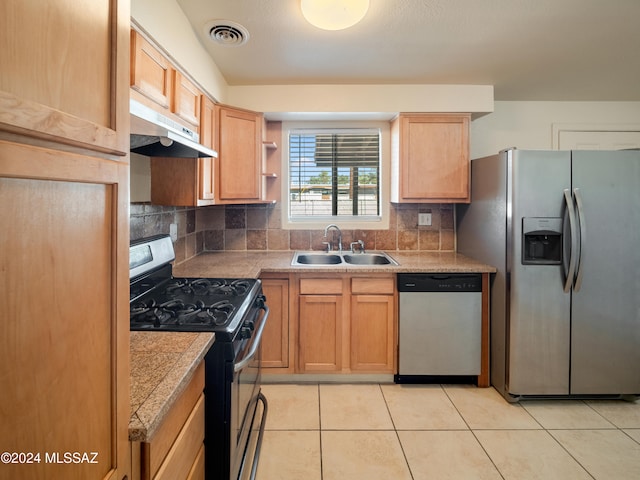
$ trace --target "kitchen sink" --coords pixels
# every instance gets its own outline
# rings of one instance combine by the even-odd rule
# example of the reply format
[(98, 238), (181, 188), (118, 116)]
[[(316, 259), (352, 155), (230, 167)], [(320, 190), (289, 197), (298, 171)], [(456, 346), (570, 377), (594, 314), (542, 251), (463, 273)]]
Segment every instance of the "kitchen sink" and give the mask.
[(390, 264), (397, 265), (397, 262), (396, 262), (384, 253), (362, 253), (358, 254), (347, 254), (343, 256), (344, 261), (349, 264), (358, 265), (388, 265)]
[(337, 255), (329, 254), (323, 254), (310, 253), (306, 254), (297, 255), (295, 259), (298, 264), (309, 265), (328, 265), (341, 264), (342, 260), (341, 256)]
[(398, 265), (398, 263), (384, 252), (358, 253), (345, 253), (329, 252), (329, 253), (314, 251), (309, 252), (295, 252), (291, 265), (296, 266), (340, 266), (344, 267)]

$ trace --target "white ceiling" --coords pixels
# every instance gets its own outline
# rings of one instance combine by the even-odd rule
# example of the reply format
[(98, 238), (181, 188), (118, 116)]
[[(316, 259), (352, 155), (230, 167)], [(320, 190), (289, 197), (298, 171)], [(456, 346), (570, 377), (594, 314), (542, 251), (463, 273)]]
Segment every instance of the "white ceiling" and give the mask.
[[(370, 10), (361, 23), (343, 31), (324, 31), (309, 25), (301, 15), (299, 0), (177, 0), (203, 44), (230, 85), (345, 84), (434, 84), (495, 85), (494, 98), (500, 100), (640, 101), (640, 0), (370, 0)], [(251, 35), (247, 44), (235, 47), (221, 46), (210, 41), (205, 34), (205, 24), (214, 19), (228, 20), (243, 25)]]

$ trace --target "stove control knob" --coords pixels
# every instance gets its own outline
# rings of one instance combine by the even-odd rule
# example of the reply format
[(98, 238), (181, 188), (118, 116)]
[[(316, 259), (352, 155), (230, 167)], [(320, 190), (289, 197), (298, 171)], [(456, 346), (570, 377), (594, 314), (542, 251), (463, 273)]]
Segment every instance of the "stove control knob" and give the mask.
[(244, 325), (244, 326), (252, 331), (255, 329), (255, 325), (254, 321), (250, 320), (247, 320)]
[(263, 308), (265, 305), (266, 300), (266, 296), (264, 295), (259, 295), (256, 300), (256, 302), (259, 308)]
[(240, 338), (247, 339), (251, 338), (252, 334), (252, 330), (250, 328), (246, 327), (242, 327), (240, 331), (240, 335), (242, 337)]

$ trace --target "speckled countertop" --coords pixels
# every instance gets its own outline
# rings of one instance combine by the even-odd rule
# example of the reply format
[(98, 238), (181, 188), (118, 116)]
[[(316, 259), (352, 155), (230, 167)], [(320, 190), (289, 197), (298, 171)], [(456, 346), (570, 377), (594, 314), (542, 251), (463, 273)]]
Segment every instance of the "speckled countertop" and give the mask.
[(206, 252), (174, 267), (173, 273), (177, 276), (188, 277), (202, 277), (255, 278), (264, 272), (306, 272), (365, 272), (369, 273), (378, 272), (406, 273), (429, 272), (492, 273), (497, 270), (492, 266), (487, 265), (460, 254), (450, 252), (442, 253), (389, 251), (385, 252), (398, 262), (398, 266), (391, 265), (379, 266), (291, 266), (294, 251), (277, 252), (269, 251), (255, 251), (233, 252), (225, 251), (223, 252)]
[(187, 386), (195, 370), (214, 341), (214, 333), (144, 332), (132, 331), (130, 337), (130, 360), (131, 370), (130, 397), (132, 413), (129, 424), (129, 440), (134, 441), (146, 441), (152, 438), (156, 430), (175, 401)]

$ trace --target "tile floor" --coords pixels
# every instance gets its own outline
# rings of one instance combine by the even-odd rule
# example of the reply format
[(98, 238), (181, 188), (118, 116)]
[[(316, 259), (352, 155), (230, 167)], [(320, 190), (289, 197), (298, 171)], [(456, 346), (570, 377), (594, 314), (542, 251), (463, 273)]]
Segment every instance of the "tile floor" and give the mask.
[(610, 401), (524, 401), (518, 404), (509, 404), (494, 390), (459, 385), (331, 384), (263, 384), (269, 409), (257, 480), (406, 480), (439, 479), (573, 480), (588, 479), (617, 480), (640, 479), (640, 402)]

